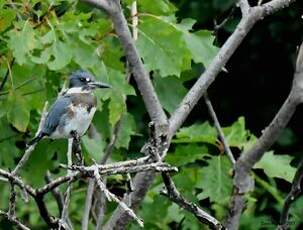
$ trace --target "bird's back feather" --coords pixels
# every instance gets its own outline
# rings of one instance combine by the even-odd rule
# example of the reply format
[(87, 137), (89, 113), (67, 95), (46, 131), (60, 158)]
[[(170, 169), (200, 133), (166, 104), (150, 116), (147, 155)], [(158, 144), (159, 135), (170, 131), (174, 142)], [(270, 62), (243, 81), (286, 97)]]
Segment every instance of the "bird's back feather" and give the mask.
[(48, 135), (50, 135), (56, 129), (60, 122), (61, 117), (67, 112), (68, 108), (68, 107), (71, 103), (71, 99), (70, 96), (66, 95), (58, 98), (50, 109), (46, 117), (45, 122), (42, 129), (42, 132)]

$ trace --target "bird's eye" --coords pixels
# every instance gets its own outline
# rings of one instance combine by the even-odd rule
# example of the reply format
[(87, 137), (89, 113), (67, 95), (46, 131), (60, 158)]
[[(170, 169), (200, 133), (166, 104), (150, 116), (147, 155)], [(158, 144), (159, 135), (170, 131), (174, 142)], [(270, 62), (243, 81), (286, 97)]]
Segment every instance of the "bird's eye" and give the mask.
[(84, 78), (80, 78), (81, 83), (82, 82), (86, 82), (86, 79)]

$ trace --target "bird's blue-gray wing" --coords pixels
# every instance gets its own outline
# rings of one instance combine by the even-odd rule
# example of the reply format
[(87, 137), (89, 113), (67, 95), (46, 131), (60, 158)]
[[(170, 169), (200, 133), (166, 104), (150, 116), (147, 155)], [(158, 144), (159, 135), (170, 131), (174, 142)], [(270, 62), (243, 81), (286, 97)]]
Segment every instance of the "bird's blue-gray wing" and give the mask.
[(67, 111), (69, 104), (70, 106), (71, 101), (70, 97), (66, 96), (60, 96), (51, 107), (46, 117), (45, 122), (41, 131), (47, 135), (50, 135), (51, 133), (55, 131), (55, 130), (59, 124), (62, 117)]

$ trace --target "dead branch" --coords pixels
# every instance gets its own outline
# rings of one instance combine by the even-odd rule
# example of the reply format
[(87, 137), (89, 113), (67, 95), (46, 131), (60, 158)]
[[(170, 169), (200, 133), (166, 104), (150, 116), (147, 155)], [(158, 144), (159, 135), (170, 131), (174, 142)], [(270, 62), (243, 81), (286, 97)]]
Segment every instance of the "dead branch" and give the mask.
[(230, 229), (236, 229), (238, 228), (240, 216), (245, 206), (245, 201), (244, 194), (254, 188), (254, 181), (250, 174), (250, 172), (254, 165), (256, 163), (261, 159), (263, 155), (272, 145), (278, 138), (281, 132), (286, 126), (293, 115), (298, 105), (302, 103), (303, 87), (303, 43), (302, 43), (298, 54), (295, 74), (291, 90), (286, 100), (272, 121), (255, 143), (249, 150), (241, 154), (235, 165), (234, 188), (234, 193), (231, 200), (231, 206), (229, 215), (226, 226)]

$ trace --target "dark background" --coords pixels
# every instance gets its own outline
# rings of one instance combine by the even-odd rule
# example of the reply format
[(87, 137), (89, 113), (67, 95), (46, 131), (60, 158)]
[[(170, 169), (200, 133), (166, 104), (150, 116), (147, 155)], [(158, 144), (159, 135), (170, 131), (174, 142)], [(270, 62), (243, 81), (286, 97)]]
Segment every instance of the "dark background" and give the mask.
[[(246, 121), (247, 128), (257, 136), (260, 136), (262, 130), (268, 125), (280, 108), (289, 93), (294, 71), (294, 67), (297, 49), (303, 39), (303, 1), (298, 1), (289, 7), (257, 23), (236, 51), (226, 66), (228, 73), (221, 72), (209, 89), (209, 95), (212, 101), (222, 125), (229, 125), (233, 122), (240, 116), (244, 116)], [(214, 18), (219, 25), (230, 13), (235, 6), (234, 1), (228, 0), (208, 0), (204, 1), (198, 0), (174, 0), (175, 5), (181, 10), (177, 14), (180, 20), (187, 17), (193, 17), (197, 22), (194, 29), (214, 29)], [(298, 155), (303, 152), (302, 140), (303, 134), (303, 109), (299, 107), (288, 127), (283, 133), (280, 139), (274, 148), (280, 152)], [(218, 31), (216, 44), (222, 46), (233, 30), (240, 19), (241, 15), (239, 8), (235, 8), (226, 25)], [(208, 117), (206, 108), (202, 99), (198, 104), (187, 121), (189, 123), (194, 120), (199, 119), (203, 120)], [(202, 72), (201, 67), (195, 67), (197, 76)], [(250, 1), (252, 6), (256, 5), (257, 1)]]

